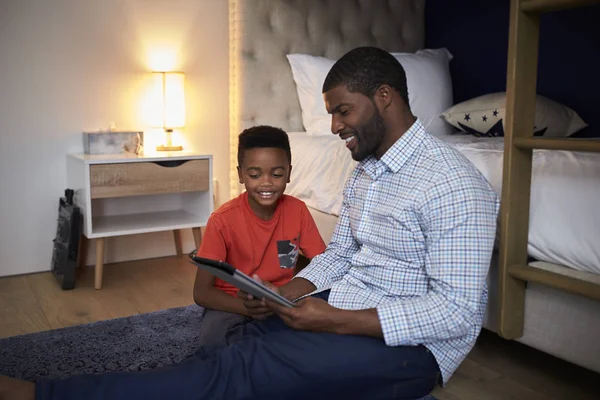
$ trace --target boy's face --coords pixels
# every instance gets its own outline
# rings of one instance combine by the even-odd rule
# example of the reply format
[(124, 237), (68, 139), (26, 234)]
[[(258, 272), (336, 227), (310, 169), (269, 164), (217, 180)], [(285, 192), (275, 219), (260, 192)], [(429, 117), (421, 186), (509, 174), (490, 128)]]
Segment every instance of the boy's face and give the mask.
[(245, 186), (249, 198), (249, 202), (252, 209), (258, 216), (269, 216), (274, 210), (278, 200), (285, 190), (290, 178), (291, 166), (285, 151), (278, 148), (254, 148), (245, 150), (242, 165), (238, 167), (238, 173), (240, 180)]

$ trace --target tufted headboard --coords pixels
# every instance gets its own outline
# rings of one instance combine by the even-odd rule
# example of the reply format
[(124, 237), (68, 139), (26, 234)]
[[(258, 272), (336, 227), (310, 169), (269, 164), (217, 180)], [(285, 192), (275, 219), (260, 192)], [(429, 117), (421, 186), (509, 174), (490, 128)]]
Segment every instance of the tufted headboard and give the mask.
[(372, 45), (396, 52), (414, 52), (424, 47), (424, 24), (425, 0), (229, 0), (230, 58), (230, 194), (232, 198), (241, 192), (236, 170), (237, 160), (237, 138), (241, 130), (254, 125), (265, 124), (277, 126), (287, 131), (303, 131), (300, 107), (291, 71), (286, 55), (292, 53), (304, 53), (336, 59), (354, 47)]

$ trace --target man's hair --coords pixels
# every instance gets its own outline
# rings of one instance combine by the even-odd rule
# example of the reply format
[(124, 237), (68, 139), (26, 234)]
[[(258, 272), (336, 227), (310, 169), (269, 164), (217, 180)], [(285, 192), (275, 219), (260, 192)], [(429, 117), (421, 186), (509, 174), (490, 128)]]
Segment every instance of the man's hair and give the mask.
[(324, 93), (340, 85), (344, 85), (348, 91), (360, 93), (370, 98), (372, 98), (379, 87), (385, 83), (397, 91), (408, 107), (409, 105), (406, 75), (404, 69), (398, 60), (388, 52), (375, 47), (359, 47), (350, 51), (343, 56), (333, 65), (326, 78), (323, 85), (322, 92)]
[(283, 130), (272, 126), (262, 125), (245, 129), (239, 136), (238, 147), (238, 165), (241, 166), (243, 161), (245, 151), (254, 148), (276, 148), (283, 149), (286, 153), (289, 162), (291, 165), (291, 152), (289, 140), (287, 133)]

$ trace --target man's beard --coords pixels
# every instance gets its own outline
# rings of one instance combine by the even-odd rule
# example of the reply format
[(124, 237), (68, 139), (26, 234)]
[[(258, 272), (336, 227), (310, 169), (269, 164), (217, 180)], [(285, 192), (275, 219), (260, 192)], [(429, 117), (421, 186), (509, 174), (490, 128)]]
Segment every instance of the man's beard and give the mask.
[(375, 109), (374, 115), (366, 122), (354, 130), (353, 133), (357, 142), (355, 149), (356, 150), (351, 152), (352, 158), (356, 161), (361, 161), (376, 151), (380, 146), (386, 134), (386, 128), (384, 120), (380, 115), (377, 109)]

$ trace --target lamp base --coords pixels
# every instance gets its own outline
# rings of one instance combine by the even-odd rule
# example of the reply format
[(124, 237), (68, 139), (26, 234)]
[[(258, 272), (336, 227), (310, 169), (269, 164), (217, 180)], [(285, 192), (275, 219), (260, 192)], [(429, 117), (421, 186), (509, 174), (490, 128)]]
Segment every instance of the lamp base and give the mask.
[(180, 146), (169, 146), (161, 145), (156, 147), (156, 151), (170, 151), (168, 152), (175, 151), (182, 151), (184, 147)]

